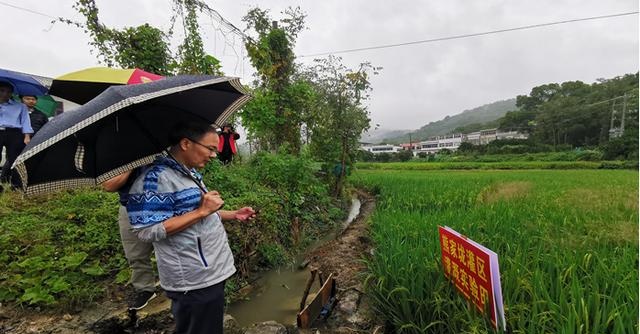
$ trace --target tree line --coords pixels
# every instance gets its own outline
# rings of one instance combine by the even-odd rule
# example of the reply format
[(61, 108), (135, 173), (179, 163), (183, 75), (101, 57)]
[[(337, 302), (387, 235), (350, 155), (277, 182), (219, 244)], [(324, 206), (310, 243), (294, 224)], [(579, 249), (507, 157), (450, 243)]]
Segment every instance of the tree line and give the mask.
[(530, 139), (523, 142), (532, 147), (548, 146), (552, 150), (560, 150), (574, 148), (598, 148), (605, 152), (605, 158), (638, 159), (638, 72), (608, 79), (598, 79), (593, 85), (578, 81), (570, 81), (559, 84), (552, 83), (534, 87), (528, 95), (517, 96), (516, 105), (518, 109), (507, 113), (504, 117), (498, 120), (498, 128), (502, 130), (516, 130), (530, 134)]

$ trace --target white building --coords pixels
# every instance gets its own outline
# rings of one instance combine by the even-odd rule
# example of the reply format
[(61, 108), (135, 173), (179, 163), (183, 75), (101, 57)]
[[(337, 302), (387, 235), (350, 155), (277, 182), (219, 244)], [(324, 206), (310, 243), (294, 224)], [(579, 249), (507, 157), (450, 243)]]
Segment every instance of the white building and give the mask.
[(432, 153), (436, 153), (443, 149), (447, 149), (455, 152), (462, 142), (463, 136), (462, 134), (452, 134), (450, 135), (432, 137), (427, 140), (420, 143), (420, 152)]
[(440, 150), (438, 147), (438, 140), (434, 138), (429, 139), (429, 140), (421, 142), (419, 151), (429, 153), (429, 154), (436, 153)]
[(497, 134), (498, 130), (494, 128), (495, 129), (489, 129), (481, 130), (480, 133), (480, 145), (484, 145), (488, 143), (497, 139)]
[(402, 147), (394, 145), (386, 144), (384, 145), (365, 145), (361, 146), (361, 149), (370, 152), (374, 154), (385, 153), (396, 153), (403, 150)]
[(443, 149), (454, 151), (458, 149), (462, 142), (468, 142), (474, 145), (484, 145), (497, 139), (527, 139), (528, 135), (525, 133), (520, 133), (516, 131), (512, 131), (502, 132), (495, 128), (491, 129), (486, 129), (479, 131), (466, 134), (453, 134), (442, 136), (432, 137), (425, 141), (420, 142), (420, 146), (418, 152), (424, 152), (429, 154), (436, 153)]
[(428, 138), (426, 141), (422, 141), (417, 144), (410, 144), (392, 145), (388, 144), (382, 145), (375, 145), (367, 143), (361, 143), (361, 149), (375, 154), (384, 153), (396, 153), (400, 151), (410, 149), (412, 146), (414, 155), (421, 152), (432, 154), (439, 152), (443, 149), (447, 149), (451, 151), (456, 151), (463, 142), (468, 142), (474, 145), (485, 145), (497, 139), (528, 139), (528, 134), (515, 131), (500, 132), (497, 128), (492, 128), (465, 134), (459, 133), (433, 137)]
[(528, 135), (525, 133), (521, 133), (517, 131), (512, 131), (502, 132), (498, 131), (496, 134), (497, 139), (527, 139)]
[(465, 142), (468, 142), (474, 145), (480, 145), (481, 132), (480, 131), (476, 131), (476, 132), (469, 133), (465, 135), (464, 136), (463, 138)]

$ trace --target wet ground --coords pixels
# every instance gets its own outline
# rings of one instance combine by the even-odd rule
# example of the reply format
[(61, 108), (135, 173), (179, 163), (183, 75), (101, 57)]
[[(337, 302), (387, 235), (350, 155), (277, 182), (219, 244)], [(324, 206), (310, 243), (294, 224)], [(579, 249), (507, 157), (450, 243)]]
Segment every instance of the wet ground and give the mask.
[[(286, 266), (266, 272), (254, 285), (254, 289), (246, 295), (246, 300), (233, 303), (226, 311), (234, 317), (241, 327), (246, 327), (256, 323), (272, 320), (287, 325), (296, 323), (296, 318), (303, 293), (310, 275), (308, 255), (299, 258), (296, 262)], [(316, 243), (308, 248), (311, 253), (337, 237), (353, 222), (360, 213), (361, 203), (358, 198), (354, 196), (348, 216), (333, 232), (328, 233)], [(307, 264), (301, 269), (301, 263)], [(318, 283), (313, 286), (318, 288)]]
[[(304, 284), (309, 276), (309, 268), (315, 268), (327, 275), (333, 272), (336, 279), (340, 297), (344, 300), (325, 323), (318, 324), (316, 329), (311, 333), (336, 333), (373, 332), (382, 333), (382, 326), (373, 320), (366, 299), (362, 297), (364, 265), (361, 260), (371, 252), (367, 220), (374, 207), (373, 198), (362, 192), (359, 196), (362, 202), (357, 218), (340, 231), (308, 253), (304, 260), (308, 265), (307, 270), (273, 271), (263, 278), (264, 282), (269, 282), (270, 287), (262, 287), (263, 291), (270, 290), (275, 292), (272, 297), (266, 298), (262, 306), (258, 305), (260, 301), (250, 307), (251, 312), (243, 312), (257, 314), (260, 310), (273, 309), (274, 313), (283, 315), (280, 321), (291, 330), (303, 292), (292, 293), (290, 283), (280, 283), (292, 278), (303, 283), (295, 283), (296, 287)], [(138, 313), (134, 322), (125, 309), (122, 293), (114, 292), (107, 300), (74, 314), (60, 314), (52, 311), (47, 314), (31, 309), (10, 309), (0, 304), (0, 334), (41, 333), (45, 334), (122, 333), (156, 334), (173, 332), (173, 322), (169, 310), (170, 302), (162, 295), (152, 301), (149, 306)], [(264, 317), (242, 319), (238, 316), (243, 327), (250, 323), (263, 321)], [(287, 292), (288, 297), (283, 299), (283, 291)], [(279, 298), (283, 303), (274, 303)], [(310, 295), (308, 301), (314, 296)]]

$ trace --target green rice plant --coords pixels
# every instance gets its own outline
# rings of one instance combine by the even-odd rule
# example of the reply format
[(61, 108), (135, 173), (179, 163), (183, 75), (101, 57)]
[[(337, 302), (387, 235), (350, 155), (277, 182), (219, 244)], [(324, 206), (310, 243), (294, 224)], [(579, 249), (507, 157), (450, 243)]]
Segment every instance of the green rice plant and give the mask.
[(378, 203), (371, 221), (375, 252), (368, 261), (367, 291), (374, 302), (375, 308), (398, 333), (489, 333), (494, 331), (489, 323), (458, 294), (442, 273), (437, 225), (446, 225), (493, 250), (499, 255), (502, 287), (508, 330), (514, 333), (638, 333), (638, 172), (632, 171), (578, 170), (476, 171), (424, 171), (360, 170), (354, 176), (357, 185), (377, 190)]
[(492, 162), (468, 161), (456, 162), (453, 161), (449, 162), (393, 162), (389, 163), (371, 162), (360, 162), (356, 163), (356, 168), (360, 169), (375, 170), (505, 170), (538, 169), (557, 169), (562, 170), (585, 169), (638, 169), (638, 162), (616, 161), (604, 161), (600, 162), (588, 161), (502, 161)]

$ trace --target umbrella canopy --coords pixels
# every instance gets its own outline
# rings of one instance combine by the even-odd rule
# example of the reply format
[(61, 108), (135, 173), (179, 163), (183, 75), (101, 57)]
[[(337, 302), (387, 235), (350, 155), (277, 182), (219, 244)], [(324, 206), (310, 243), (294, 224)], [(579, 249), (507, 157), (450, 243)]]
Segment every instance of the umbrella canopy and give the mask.
[(50, 95), (46, 95), (42, 96), (38, 96), (37, 102), (34, 108), (40, 111), (48, 117), (52, 117), (56, 114), (55, 113), (58, 108), (58, 102), (53, 99)]
[(50, 94), (80, 104), (84, 104), (100, 94), (109, 87), (115, 85), (127, 85), (145, 83), (159, 80), (165, 77), (138, 69), (119, 69), (104, 67), (94, 67), (66, 74), (53, 80), (50, 89)]
[(9, 82), (14, 88), (14, 93), (21, 95), (31, 95), (35, 96), (47, 94), (48, 89), (35, 79), (29, 76), (16, 72), (4, 69), (0, 69), (0, 81)]
[(24, 190), (28, 195), (81, 186), (93, 186), (131, 169), (151, 162), (156, 155), (168, 147), (168, 133), (179, 122), (195, 121), (218, 125), (224, 123), (232, 114), (250, 99), (237, 78), (206, 76), (176, 76), (142, 85), (112, 86), (88, 103), (73, 110), (63, 113), (49, 121), (33, 138), (13, 165), (21, 178)]

